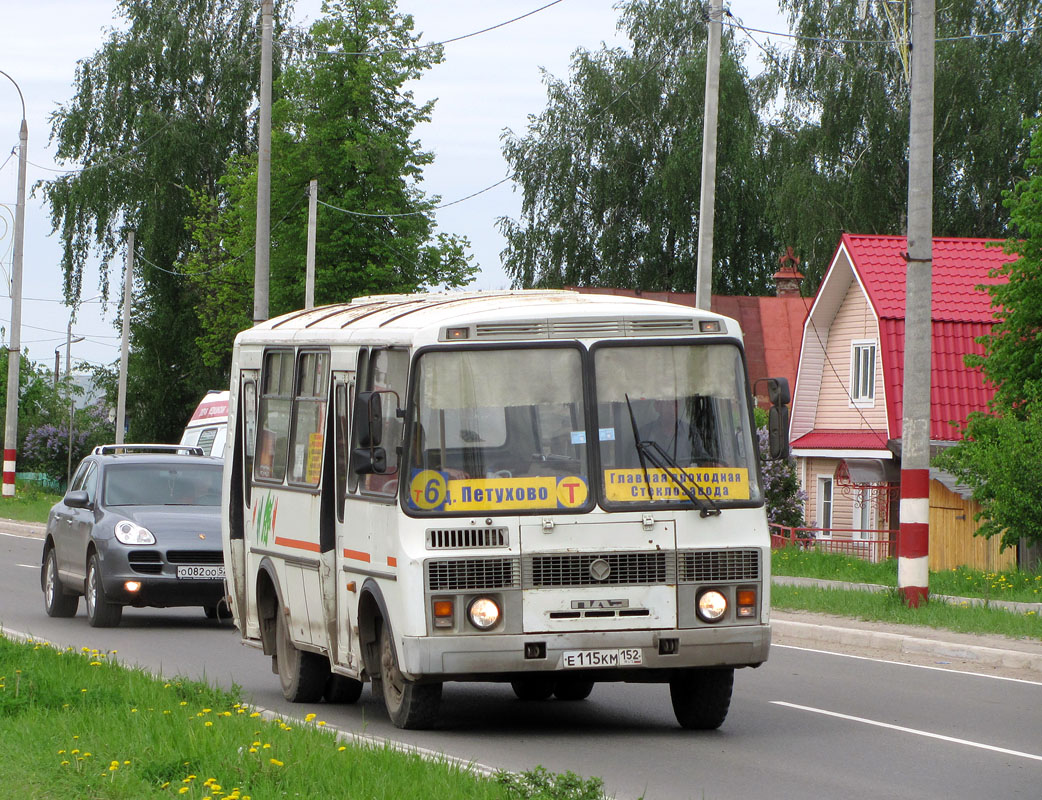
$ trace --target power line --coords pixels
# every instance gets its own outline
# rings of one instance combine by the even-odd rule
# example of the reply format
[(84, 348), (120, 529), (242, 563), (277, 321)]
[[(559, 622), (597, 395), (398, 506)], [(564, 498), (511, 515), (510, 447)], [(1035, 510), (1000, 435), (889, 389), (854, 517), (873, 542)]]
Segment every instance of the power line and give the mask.
[[(560, 3), (565, 0), (554, 0), (538, 8), (516, 17), (480, 30), (427, 44), (390, 48), (374, 51), (361, 51), (355, 52), (335, 50), (321, 50), (314, 48), (297, 47), (300, 49), (306, 49), (316, 55), (343, 56), (357, 56), (378, 57), (391, 52), (400, 52), (425, 50), (471, 38), (509, 25), (529, 17)], [(283, 44), (294, 44), (284, 40)]]

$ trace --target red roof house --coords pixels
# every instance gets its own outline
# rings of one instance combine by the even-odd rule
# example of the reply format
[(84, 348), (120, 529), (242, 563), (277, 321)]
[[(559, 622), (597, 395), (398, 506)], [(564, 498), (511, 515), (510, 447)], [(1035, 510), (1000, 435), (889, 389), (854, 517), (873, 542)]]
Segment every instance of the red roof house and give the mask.
[[(899, 476), (905, 331), (905, 236), (843, 234), (805, 322), (791, 416), (790, 439), (808, 496), (806, 517), (818, 528), (844, 530), (853, 538), (867, 538), (872, 529), (896, 528), (896, 504), (892, 502)], [(983, 352), (976, 339), (990, 331), (995, 316), (985, 285), (1000, 281), (991, 272), (1017, 257), (1004, 252), (1001, 241), (964, 238), (935, 238), (933, 243), (932, 286), (931, 444), (942, 445), (960, 439), (960, 426), (971, 412), (985, 410), (993, 393), (980, 372), (964, 364), (965, 354)]]

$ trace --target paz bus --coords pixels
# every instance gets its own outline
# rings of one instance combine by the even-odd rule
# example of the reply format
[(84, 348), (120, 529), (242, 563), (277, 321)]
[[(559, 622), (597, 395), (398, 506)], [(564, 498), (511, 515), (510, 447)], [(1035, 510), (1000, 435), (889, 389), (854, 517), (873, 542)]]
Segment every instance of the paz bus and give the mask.
[[(599, 681), (667, 683), (677, 721), (686, 729), (716, 729), (727, 717), (735, 668), (760, 666), (770, 646), (770, 545), (755, 428), (741, 333), (734, 319), (664, 302), (562, 291), (519, 290), (360, 297), (350, 302), (286, 314), (239, 333), (234, 343), (223, 492), (223, 541), (230, 608), (244, 642), (270, 656), (287, 700), (355, 702), (368, 681), (398, 728), (424, 728), (436, 725), (445, 681), (507, 681), (520, 700), (584, 700)], [(772, 378), (771, 441), (779, 456), (786, 448), (788, 383)]]

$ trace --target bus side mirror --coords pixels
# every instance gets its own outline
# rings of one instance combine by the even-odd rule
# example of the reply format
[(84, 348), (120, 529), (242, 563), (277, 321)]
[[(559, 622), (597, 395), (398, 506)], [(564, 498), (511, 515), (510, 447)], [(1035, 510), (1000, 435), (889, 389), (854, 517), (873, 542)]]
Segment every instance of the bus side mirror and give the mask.
[(791, 401), (791, 394), (787, 378), (767, 378), (768, 394), (771, 404), (768, 414), (768, 452), (770, 460), (781, 460), (789, 457), (789, 443), (788, 439), (789, 421), (789, 410), (788, 405)]
[(387, 463), (386, 450), (381, 446), (355, 448), (352, 452), (352, 465), (356, 474), (383, 474), (387, 472)]
[(379, 392), (372, 391), (368, 392), (361, 392), (357, 395), (355, 410), (356, 441), (360, 448), (374, 448), (380, 445), (382, 436), (383, 424), (381, 396)]

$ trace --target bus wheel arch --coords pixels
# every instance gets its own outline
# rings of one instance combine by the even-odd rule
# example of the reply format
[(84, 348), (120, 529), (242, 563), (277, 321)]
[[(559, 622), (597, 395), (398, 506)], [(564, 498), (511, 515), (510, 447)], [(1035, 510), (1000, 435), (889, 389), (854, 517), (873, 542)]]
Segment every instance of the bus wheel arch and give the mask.
[(283, 607), (281, 594), (276, 577), (269, 562), (265, 559), (258, 567), (255, 593), (255, 597), (262, 647), (262, 652), (266, 655), (274, 655), (276, 650), (276, 626), (278, 610)]

